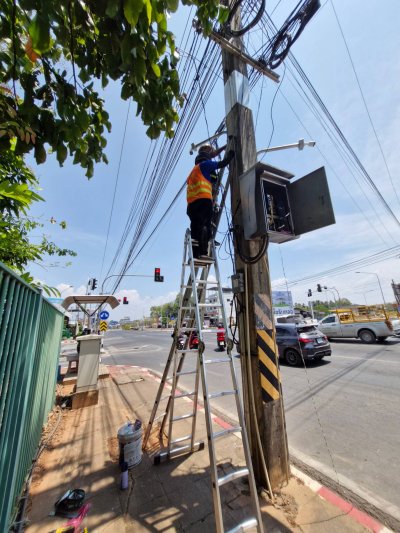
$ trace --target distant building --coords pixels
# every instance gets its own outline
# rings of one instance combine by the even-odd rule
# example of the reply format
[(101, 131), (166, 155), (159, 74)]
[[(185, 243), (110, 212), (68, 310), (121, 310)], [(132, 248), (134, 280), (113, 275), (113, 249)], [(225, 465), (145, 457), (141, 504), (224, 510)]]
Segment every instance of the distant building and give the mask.
[[(235, 309), (233, 303), (233, 292), (231, 288), (227, 287), (222, 287), (223, 302), (224, 306), (227, 317), (228, 324), (232, 325), (236, 325), (236, 314)], [(209, 324), (211, 326), (215, 326), (222, 321), (222, 313), (221, 308), (217, 307), (206, 307), (205, 312), (205, 319)], [(219, 301), (217, 291), (218, 291), (217, 287), (212, 287), (214, 288), (209, 289), (209, 294), (206, 299), (206, 304), (218, 303)]]
[(127, 316), (122, 318), (121, 318), (119, 322), (121, 326), (122, 325), (127, 324), (131, 322), (131, 320), (129, 316)]

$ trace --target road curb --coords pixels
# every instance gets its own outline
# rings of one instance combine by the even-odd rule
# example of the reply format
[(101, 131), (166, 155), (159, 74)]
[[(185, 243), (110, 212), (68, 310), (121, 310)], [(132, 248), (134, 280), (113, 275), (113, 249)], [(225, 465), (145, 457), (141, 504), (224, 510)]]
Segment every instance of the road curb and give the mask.
[[(342, 512), (352, 517), (359, 524), (367, 528), (374, 533), (393, 533), (393, 531), (382, 524), (374, 518), (359, 509), (323, 484), (313, 479), (291, 463), (291, 474), (302, 482), (310, 489), (317, 494), (323, 499), (327, 501), (336, 507)], [(161, 382), (161, 375), (156, 372), (144, 367), (140, 367), (135, 365), (105, 365), (108, 366), (116, 366), (125, 369), (133, 368), (138, 370), (142, 373), (152, 378), (159, 383)], [(220, 410), (217, 414), (213, 414), (212, 418), (214, 422), (224, 429), (230, 429), (232, 425), (231, 421), (225, 420), (223, 414)], [(203, 406), (199, 403), (198, 409), (204, 412)], [(189, 402), (193, 402), (189, 398), (185, 398)], [(165, 384), (170, 388), (170, 384)]]
[(369, 529), (375, 533), (392, 533), (392, 531), (373, 518), (371, 516), (360, 510), (337, 494), (317, 481), (313, 479), (293, 465), (291, 465), (291, 474), (300, 480), (309, 488), (320, 496), (320, 497), (329, 502), (351, 517), (360, 524)]

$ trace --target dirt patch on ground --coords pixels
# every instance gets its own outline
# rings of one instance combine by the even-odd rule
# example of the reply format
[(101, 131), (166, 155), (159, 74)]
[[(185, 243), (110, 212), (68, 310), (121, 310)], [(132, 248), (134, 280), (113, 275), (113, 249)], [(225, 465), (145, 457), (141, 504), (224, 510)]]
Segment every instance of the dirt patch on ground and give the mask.
[(289, 524), (294, 527), (297, 525), (296, 520), (298, 513), (298, 506), (295, 499), (292, 495), (287, 494), (282, 491), (277, 493), (276, 494), (276, 499), (274, 507), (283, 511)]
[(107, 440), (107, 444), (110, 457), (111, 461), (114, 463), (118, 463), (119, 461), (119, 445), (118, 438), (116, 437), (112, 437)]

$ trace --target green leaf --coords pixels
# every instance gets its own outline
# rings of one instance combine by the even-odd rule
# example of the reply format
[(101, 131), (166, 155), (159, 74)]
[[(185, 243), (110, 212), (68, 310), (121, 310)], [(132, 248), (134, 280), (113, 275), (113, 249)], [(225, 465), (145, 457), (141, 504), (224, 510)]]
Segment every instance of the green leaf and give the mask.
[(152, 21), (152, 7), (151, 0), (146, 0), (146, 10), (148, 22), (149, 26), (150, 25)]
[(227, 21), (229, 14), (229, 8), (226, 6), (220, 5), (219, 8), (218, 18), (218, 22), (221, 24), (223, 24)]
[(38, 163), (36, 164), (41, 164), (45, 162), (46, 160), (46, 151), (43, 146), (44, 145), (36, 144), (34, 152), (36, 162)]
[(77, 113), (76, 118), (76, 122), (82, 132), (86, 132), (90, 124), (90, 118), (86, 111), (82, 109)]
[(68, 153), (66, 146), (64, 144), (60, 144), (57, 148), (57, 159), (60, 165), (62, 166), (63, 163), (67, 157)]
[(155, 75), (159, 78), (161, 75), (161, 71), (159, 65), (156, 63), (151, 63), (151, 67)]
[(31, 37), (32, 43), (32, 47), (34, 51), (40, 54), (47, 52), (51, 48), (50, 31), (50, 26), (49, 19), (41, 14), (37, 14), (30, 24), (28, 30)]
[(119, 8), (120, 3), (119, 0), (108, 0), (107, 5), (107, 7), (105, 13), (108, 17), (113, 18), (118, 14)]
[(175, 12), (178, 8), (179, 4), (179, 0), (167, 0), (167, 9), (171, 12)]
[(157, 125), (153, 124), (146, 130), (146, 133), (150, 139), (157, 139), (159, 136), (161, 131), (159, 127)]
[(124, 0), (123, 8), (125, 17), (130, 25), (133, 27), (136, 27), (140, 14), (143, 9), (146, 0)]

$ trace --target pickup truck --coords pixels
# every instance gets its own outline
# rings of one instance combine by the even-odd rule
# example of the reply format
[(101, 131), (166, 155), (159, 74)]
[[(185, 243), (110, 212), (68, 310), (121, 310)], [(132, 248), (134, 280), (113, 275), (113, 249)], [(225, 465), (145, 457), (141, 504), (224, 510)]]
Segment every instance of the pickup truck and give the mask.
[(350, 318), (349, 314), (341, 313), (333, 313), (318, 322), (318, 329), (327, 336), (328, 340), (332, 338), (359, 338), (362, 342), (370, 344), (377, 341), (382, 342), (389, 336), (394, 335), (393, 326), (391, 321), (387, 319), (375, 319), (360, 320)]

